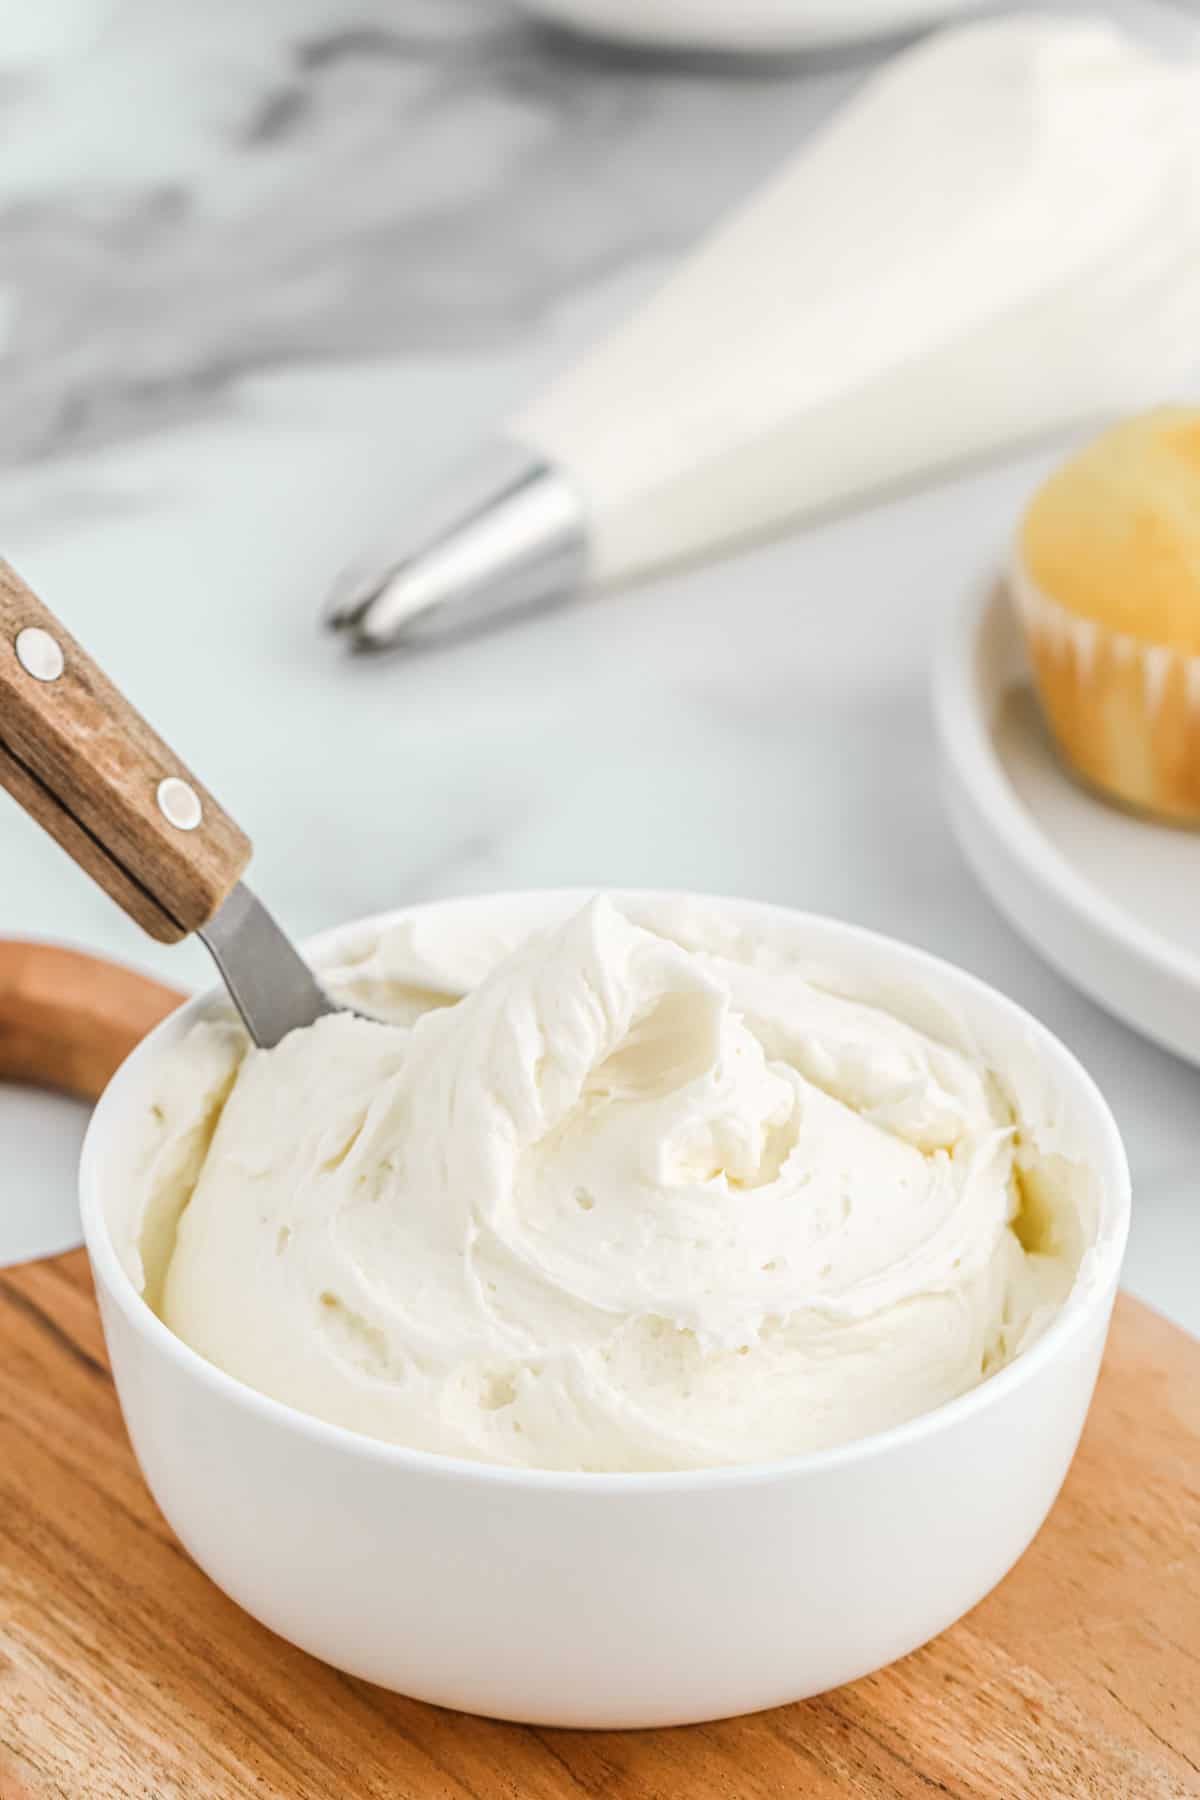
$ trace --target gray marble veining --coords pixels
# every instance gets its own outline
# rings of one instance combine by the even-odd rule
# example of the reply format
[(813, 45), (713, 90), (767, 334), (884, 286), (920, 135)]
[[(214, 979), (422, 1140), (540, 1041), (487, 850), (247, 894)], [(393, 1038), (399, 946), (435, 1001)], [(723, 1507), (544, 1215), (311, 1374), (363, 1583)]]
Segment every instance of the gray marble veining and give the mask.
[[(246, 372), (299, 358), (453, 350), (522, 340), (568, 295), (641, 258), (674, 254), (757, 180), (858, 77), (860, 64), (834, 61), (816, 71), (758, 63), (746, 71), (624, 58), (538, 28), (493, 0), (436, 0), (384, 7), (349, 1), (339, 8), (299, 8), (242, 72), (234, 94), (197, 130), (196, 108), (223, 75), (220, 39), (175, 56), (158, 8), (127, 7), (76, 60), (80, 88), (112, 37), (127, 44), (149, 29), (163, 53), (146, 55), (125, 102), (138, 109), (151, 81), (178, 95), (176, 122), (160, 103), (148, 121), (141, 166), (80, 168), (66, 181), (52, 156), (0, 181), (0, 284), (10, 325), (0, 368), (7, 402), (0, 410), (0, 459), (38, 458), (218, 409), (231, 383)], [(26, 70), (0, 101), (31, 132), (48, 109), (50, 136), (65, 129), (54, 82)]]

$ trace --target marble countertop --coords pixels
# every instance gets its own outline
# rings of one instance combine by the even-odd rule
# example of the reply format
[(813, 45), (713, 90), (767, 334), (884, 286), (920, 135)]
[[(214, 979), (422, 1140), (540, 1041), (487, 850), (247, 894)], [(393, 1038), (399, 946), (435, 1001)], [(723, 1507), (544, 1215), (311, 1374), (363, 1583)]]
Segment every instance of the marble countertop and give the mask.
[[(495, 0), (261, 0), (253, 7), (63, 0), (25, 12), (0, 53), (0, 545), (255, 836), (254, 883), (297, 935), (405, 900), (533, 884), (647, 884), (753, 895), (837, 914), (911, 939), (967, 966), (1032, 1008), (1081, 1055), (1108, 1094), (1127, 1137), (1137, 1188), (1127, 1285), (1200, 1332), (1200, 1076), (1108, 1017), (1058, 979), (997, 915), (964, 866), (943, 815), (927, 692), (930, 653), (947, 614), (992, 573), (1022, 498), (1062, 448), (1052, 444), (698, 568), (418, 660), (344, 661), (314, 622), (327, 580), (423, 479), (485, 431), (657, 280), (685, 246), (863, 78), (869, 54), (750, 69), (636, 59), (540, 31)], [(192, 986), (210, 979), (200, 949), (153, 947), (7, 801), (0, 805), (0, 932), (74, 941)], [(68, 1101), (0, 1093), (0, 1258), (73, 1238), (71, 1167), (82, 1119)], [(1200, 16), (1174, 4), (1108, 6), (1169, 43), (1200, 43)]]

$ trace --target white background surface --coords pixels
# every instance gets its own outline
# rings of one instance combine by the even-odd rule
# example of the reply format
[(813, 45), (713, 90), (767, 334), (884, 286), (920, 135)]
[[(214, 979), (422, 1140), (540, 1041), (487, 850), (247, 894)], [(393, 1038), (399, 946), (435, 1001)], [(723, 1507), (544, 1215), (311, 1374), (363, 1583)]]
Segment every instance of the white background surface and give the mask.
[[(589, 116), (575, 111), (573, 191), (578, 209), (610, 207), (608, 256), (582, 253), (552, 291), (462, 326), (454, 271), (496, 297), (471, 261), (446, 263), (445, 242), (483, 229), (431, 149), (416, 161), (441, 231), (420, 239), (444, 283), (442, 312), (458, 320), (439, 343), (412, 289), (392, 340), (374, 315), (343, 307), (317, 355), (286, 336), (329, 303), (329, 286), (368, 295), (360, 260), (328, 254), (294, 280), (294, 262), (256, 263), (245, 238), (219, 241), (227, 279), (209, 280), (203, 310), (151, 260), (137, 304), (94, 285), (95, 330), (73, 314), (72, 359), (39, 357), (40, 289), (67, 221), (84, 260), (103, 238), (102, 267), (129, 260), (131, 228), (113, 229), (114, 193), (134, 177), (106, 170), (103, 196), (89, 195), (86, 118), (73, 129), (63, 109), (73, 89), (41, 67), (28, 79), (28, 139), (8, 162), (39, 195), (22, 261), (0, 256), (0, 312), (27, 323), (9, 335), (8, 371), (26, 397), (11, 417), (7, 461), (0, 464), (2, 548), (244, 823), (257, 843), (253, 874), (259, 889), (297, 935), (404, 900), (538, 883), (679, 885), (825, 910), (912, 940), (976, 971), (1044, 1018), (1091, 1068), (1118, 1114), (1136, 1179), (1127, 1283), (1135, 1292), (1200, 1331), (1200, 1075), (1112, 1020), (1056, 977), (996, 914), (963, 865), (940, 803), (927, 675), (933, 646), (948, 614), (997, 564), (1021, 502), (1063, 446), (1045, 447), (638, 590), (610, 596), (418, 662), (345, 663), (318, 633), (314, 618), (326, 580), (401, 495), (530, 393), (533, 383), (653, 283), (677, 247), (673, 221), (723, 197), (710, 153), (719, 127), (744, 177), (764, 165), (862, 73), (819, 69), (757, 91), (743, 77), (621, 76), (624, 119), (603, 65), (574, 76), (610, 108), (589, 139)], [(7, 802), (0, 804), (0, 931), (80, 943), (191, 986), (208, 981), (202, 951), (158, 949), (144, 938)], [(0, 1095), (0, 1259), (30, 1211), (59, 1220), (69, 1204), (79, 1116), (67, 1103)], [(226, 130), (189, 81), (125, 152), (167, 166), (192, 197), (196, 232), (241, 194), (236, 168), (220, 165), (206, 133)], [(549, 129), (534, 96), (516, 124), (484, 82), (455, 146), (467, 143), (483, 184)], [(657, 170), (657, 235), (627, 222), (652, 203), (631, 187), (614, 201), (603, 132), (679, 134), (674, 166)], [(367, 103), (398, 51), (321, 113), (325, 166), (362, 129)], [(241, 358), (204, 338), (205, 381), (191, 352), (229, 295)], [(270, 145), (275, 181), (312, 147), (305, 134)], [(511, 232), (492, 249), (514, 267), (545, 265)], [(1109, 8), (1166, 23), (1181, 42), (1186, 20), (1164, 8)], [(37, 412), (43, 433), (37, 452), (11, 434)], [(447, 7), (464, 30), (484, 30), (484, 11)], [(332, 204), (305, 163), (309, 205)], [(555, 243), (581, 229), (567, 207)]]

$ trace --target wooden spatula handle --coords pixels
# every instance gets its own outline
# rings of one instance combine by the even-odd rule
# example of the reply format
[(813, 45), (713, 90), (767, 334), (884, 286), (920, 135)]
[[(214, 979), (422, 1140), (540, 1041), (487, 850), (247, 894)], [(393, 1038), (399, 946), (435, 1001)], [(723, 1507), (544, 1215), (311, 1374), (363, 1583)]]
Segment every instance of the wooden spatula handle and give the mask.
[(173, 942), (206, 924), (239, 878), (250, 857), (250, 841), (8, 564), (0, 560), (0, 783), (139, 924), (159, 941)]

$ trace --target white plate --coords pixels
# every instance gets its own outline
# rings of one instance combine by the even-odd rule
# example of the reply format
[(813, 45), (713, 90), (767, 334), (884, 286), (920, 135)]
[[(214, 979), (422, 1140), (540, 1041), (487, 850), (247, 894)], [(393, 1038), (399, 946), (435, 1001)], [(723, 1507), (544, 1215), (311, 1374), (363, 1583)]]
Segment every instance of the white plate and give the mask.
[(733, 52), (757, 52), (828, 47), (900, 33), (974, 9), (982, 0), (521, 0), (528, 12), (589, 35), (645, 44)]
[(996, 584), (955, 618), (935, 667), (934, 698), (950, 819), (972, 869), (1017, 930), (1058, 970), (1103, 1006), (1166, 1047), (1200, 1064), (1200, 834), (1136, 819), (1090, 795), (1065, 773), (1044, 727), (1028, 674), (1020, 634), (1006, 594)]
[(91, 1107), (82, 1101), (25, 1087), (0, 1084), (0, 1261), (0, 1269), (16, 1263), (53, 1256), (82, 1243), (77, 1192), (79, 1152)]

